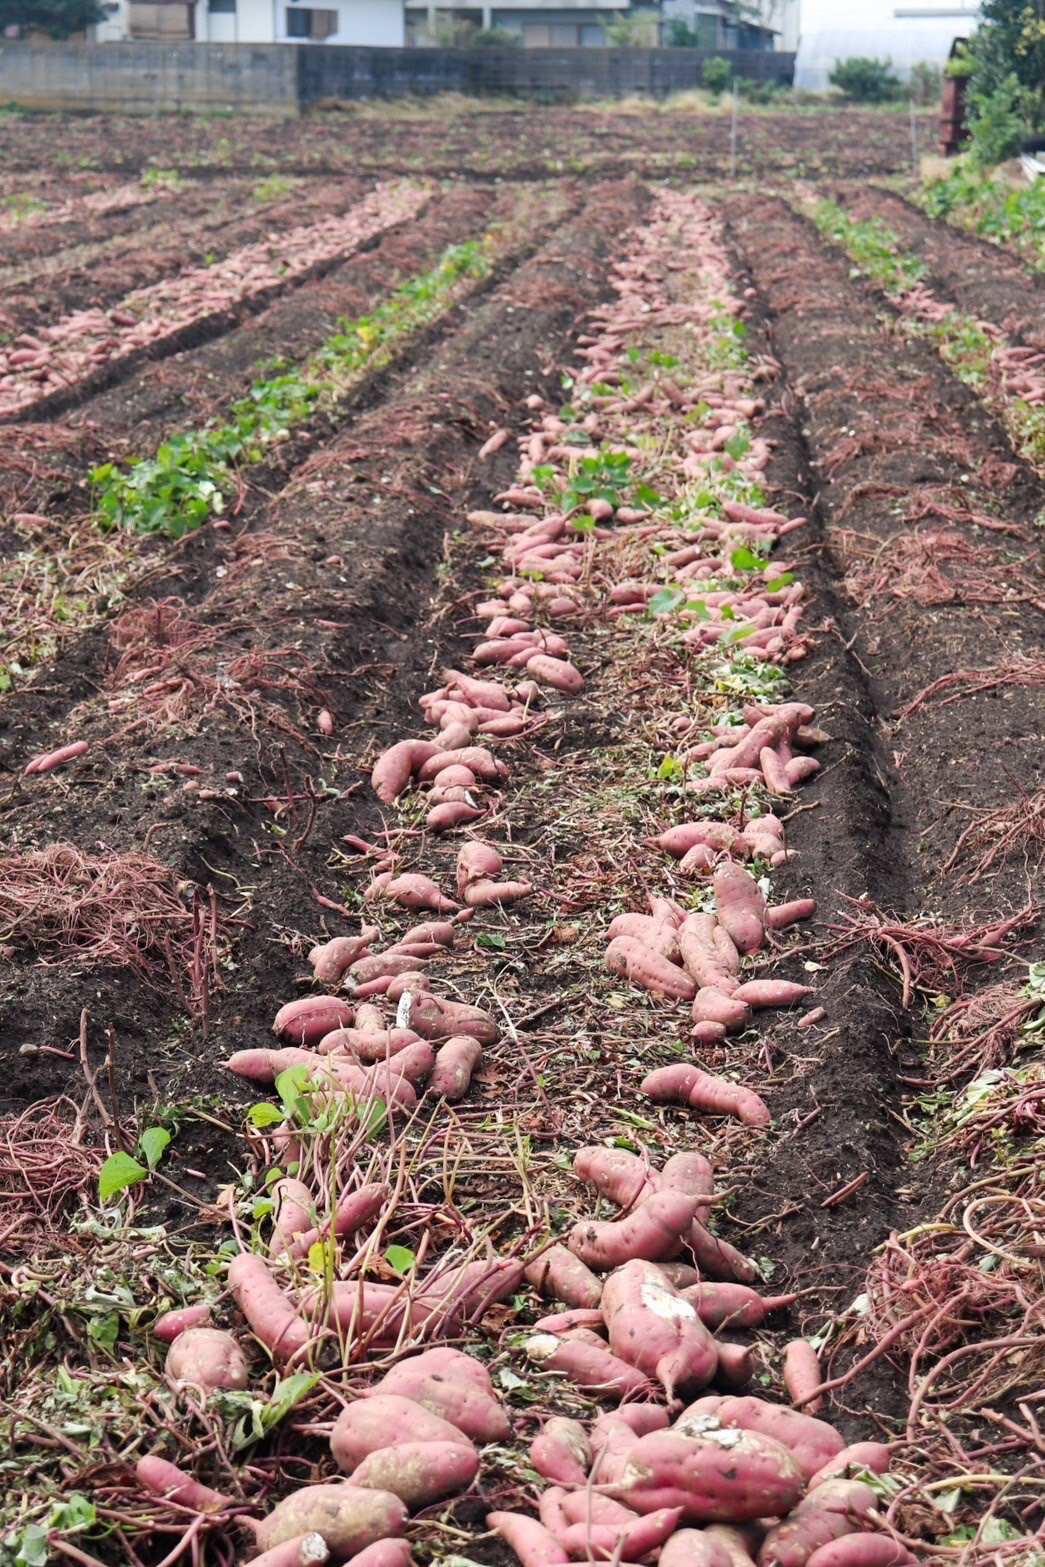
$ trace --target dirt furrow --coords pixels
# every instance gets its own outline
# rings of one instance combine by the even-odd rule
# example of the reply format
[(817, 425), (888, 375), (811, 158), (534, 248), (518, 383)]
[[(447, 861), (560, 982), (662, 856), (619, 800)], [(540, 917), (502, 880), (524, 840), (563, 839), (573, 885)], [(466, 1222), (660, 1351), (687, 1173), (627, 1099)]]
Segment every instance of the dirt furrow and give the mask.
[[(866, 670), (881, 742), (893, 759), (885, 772), (893, 805), (896, 850), (910, 880), (910, 908), (955, 896), (942, 874), (966, 807), (1012, 797), (1014, 775), (1025, 788), (1036, 776), (1034, 701), (1017, 688), (989, 691), (943, 711), (929, 706), (903, 719), (904, 706), (943, 672), (1040, 658), (1043, 624), (1034, 581), (1032, 528), (1045, 503), (1045, 488), (1027, 466), (1013, 461), (1005, 440), (971, 395), (947, 374), (930, 349), (911, 343), (898, 365), (895, 337), (879, 325), (865, 292), (850, 280), (846, 266), (823, 248), (805, 223), (775, 201), (738, 197), (726, 203), (739, 246), (758, 290), (772, 336), (800, 405), (806, 441), (816, 469), (828, 554), (845, 587), (856, 654)], [(1008, 891), (1018, 901), (1024, 890), (1015, 876)]]

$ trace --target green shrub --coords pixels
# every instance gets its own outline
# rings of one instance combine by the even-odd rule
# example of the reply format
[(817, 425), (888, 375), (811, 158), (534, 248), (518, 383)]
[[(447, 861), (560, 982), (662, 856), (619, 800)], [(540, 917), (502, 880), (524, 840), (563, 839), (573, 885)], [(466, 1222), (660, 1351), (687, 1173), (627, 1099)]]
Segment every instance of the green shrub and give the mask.
[(861, 57), (853, 57), (848, 59), (836, 61), (835, 66), (829, 77), (830, 83), (840, 89), (845, 97), (855, 102), (876, 103), (892, 101), (898, 97), (902, 89), (899, 79), (892, 70), (891, 58), (883, 60)]
[(703, 84), (707, 90), (717, 97), (726, 88), (730, 81), (732, 73), (732, 68), (730, 62), (720, 56), (713, 56), (702, 63), (701, 75)]
[(937, 65), (929, 61), (922, 61), (915, 64), (911, 69), (908, 80), (908, 88), (910, 96), (917, 105), (928, 105), (940, 97), (942, 72)]
[(1025, 92), (1015, 74), (1008, 74), (992, 92), (970, 92), (970, 160), (975, 167), (982, 169), (1002, 162), (1018, 153), (1020, 140), (1027, 132), (1027, 100)]

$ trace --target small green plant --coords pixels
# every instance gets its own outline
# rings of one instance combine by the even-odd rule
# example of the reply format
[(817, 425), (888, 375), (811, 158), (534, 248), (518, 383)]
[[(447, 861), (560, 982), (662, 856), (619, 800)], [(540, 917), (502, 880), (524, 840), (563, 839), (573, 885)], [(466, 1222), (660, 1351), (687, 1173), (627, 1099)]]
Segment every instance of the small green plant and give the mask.
[(266, 203), (282, 199), (289, 195), (293, 187), (290, 179), (278, 173), (272, 173), (258, 183), (251, 191), (251, 199), (258, 203)]
[(732, 68), (729, 61), (719, 56), (714, 56), (702, 62), (701, 77), (704, 87), (716, 98), (724, 91), (729, 84), (732, 73)]
[(180, 188), (183, 182), (178, 170), (155, 167), (150, 167), (143, 172), (140, 182), (148, 189), (161, 189), (176, 190)]
[(99, 1200), (104, 1204), (131, 1186), (145, 1179), (157, 1166), (171, 1139), (171, 1133), (163, 1126), (151, 1126), (142, 1132), (137, 1147), (139, 1158), (121, 1149), (109, 1155), (99, 1171)]
[(882, 103), (895, 100), (902, 91), (901, 83), (893, 70), (891, 58), (852, 57), (844, 60), (838, 60), (829, 75), (829, 82), (840, 90), (845, 97), (851, 101), (864, 103)]
[(861, 271), (872, 277), (889, 292), (898, 293), (910, 288), (925, 276), (924, 264), (902, 252), (898, 236), (878, 219), (864, 220), (853, 219), (840, 205), (829, 199), (820, 202), (812, 214), (813, 221), (821, 232), (850, 254)]

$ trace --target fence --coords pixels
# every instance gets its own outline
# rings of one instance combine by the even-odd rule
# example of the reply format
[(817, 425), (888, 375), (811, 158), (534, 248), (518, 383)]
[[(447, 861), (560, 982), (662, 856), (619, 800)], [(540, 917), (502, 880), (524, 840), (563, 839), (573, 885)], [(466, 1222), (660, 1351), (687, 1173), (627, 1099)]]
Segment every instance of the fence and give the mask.
[[(637, 95), (658, 97), (700, 86), (703, 62), (717, 52), (687, 49), (359, 48), (332, 45), (169, 43), (154, 41), (91, 44), (1, 41), (0, 46), (0, 102), (33, 109), (141, 113), (228, 110), (291, 117), (326, 99), (356, 100), (428, 95), (450, 91), (468, 95), (503, 95), (546, 102)], [(794, 54), (766, 51), (721, 51), (737, 75), (758, 81), (791, 82)]]

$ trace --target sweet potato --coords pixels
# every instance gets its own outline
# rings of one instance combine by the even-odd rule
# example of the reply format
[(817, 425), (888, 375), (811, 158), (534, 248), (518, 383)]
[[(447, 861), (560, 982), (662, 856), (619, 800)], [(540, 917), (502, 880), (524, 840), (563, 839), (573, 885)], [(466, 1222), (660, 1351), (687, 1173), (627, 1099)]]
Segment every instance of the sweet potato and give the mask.
[(756, 1127), (769, 1126), (771, 1119), (768, 1108), (758, 1095), (726, 1080), (711, 1076), (700, 1069), (686, 1064), (676, 1064), (653, 1071), (643, 1080), (640, 1091), (658, 1102), (682, 1102), (698, 1109), (706, 1109), (718, 1114), (731, 1115), (745, 1123)]
[(699, 1199), (694, 1221), (702, 1226), (707, 1217), (714, 1191), (714, 1173), (711, 1165), (705, 1156), (694, 1150), (686, 1150), (671, 1156), (665, 1163), (659, 1175), (660, 1189), (670, 1188), (680, 1191)]
[(316, 981), (324, 985), (335, 985), (340, 981), (351, 964), (364, 953), (367, 947), (380, 935), (376, 927), (365, 926), (357, 937), (336, 937), (311, 949), (308, 956)]
[(718, 1358), (716, 1370), (713, 1379), (718, 1386), (733, 1392), (742, 1392), (752, 1381), (756, 1367), (754, 1352), (751, 1347), (735, 1344), (717, 1338), (714, 1340)]
[(418, 966), (416, 957), (412, 954), (390, 949), (385, 952), (370, 954), (356, 961), (351, 965), (345, 980), (346, 988), (353, 992), (356, 987), (365, 985), (371, 981), (385, 976), (394, 977), (399, 974), (413, 970)]
[(779, 1442), (752, 1431), (722, 1428), (712, 1419), (693, 1437), (680, 1435), (677, 1429), (641, 1437), (629, 1454), (623, 1477), (612, 1489), (612, 1493), (639, 1512), (648, 1513), (667, 1507), (679, 1507), (683, 1518), (696, 1522), (741, 1522), (749, 1519), (786, 1514), (797, 1503), (804, 1489), (804, 1477), (793, 1457)]
[(593, 1425), (590, 1438), (593, 1452), (592, 1481), (601, 1486), (618, 1482), (624, 1473), (629, 1455), (640, 1435), (646, 1434), (645, 1427), (636, 1430), (634, 1421), (627, 1418), (629, 1412), (656, 1409), (663, 1417), (658, 1426), (654, 1425), (650, 1429), (662, 1429), (667, 1426), (668, 1413), (657, 1405), (624, 1405), (613, 1414), (600, 1416)]
[(437, 748), (429, 741), (405, 740), (397, 743), (381, 754), (374, 765), (371, 775), (371, 784), (379, 799), (386, 804), (392, 804), (404, 790), (412, 777), (429, 758), (437, 754)]
[(348, 1052), (357, 1059), (368, 1063), (393, 1057), (400, 1051), (417, 1042), (420, 1037), (413, 1029), (383, 1027), (380, 1032), (353, 1027), (333, 1031), (322, 1038), (317, 1048), (320, 1055), (335, 1055)]
[[(330, 1559), (330, 1552), (323, 1537), (315, 1531), (288, 1539), (252, 1559), (251, 1567), (323, 1567)], [(351, 1559), (358, 1562), (367, 1552)], [(407, 1542), (395, 1542), (405, 1546)], [(386, 1567), (394, 1567), (390, 1561)]]
[(206, 1395), (216, 1390), (243, 1389), (248, 1385), (248, 1368), (243, 1352), (235, 1338), (226, 1331), (202, 1326), (187, 1329), (175, 1339), (168, 1353), (165, 1368), (166, 1378), (176, 1385), (187, 1385), (198, 1388)]
[(588, 1265), (608, 1269), (633, 1259), (655, 1262), (673, 1255), (691, 1226), (697, 1205), (695, 1197), (671, 1189), (657, 1192), (644, 1199), (632, 1213), (622, 1220), (605, 1222), (583, 1221), (572, 1228), (567, 1243), (570, 1250)]
[(85, 754), (89, 748), (89, 742), (82, 740), (65, 745), (49, 752), (36, 756), (24, 768), (24, 775), (31, 775), (48, 773)]
[(255, 1526), (256, 1541), (262, 1550), (268, 1550), (300, 1535), (315, 1532), (321, 1535), (335, 1560), (343, 1562), (376, 1542), (402, 1533), (407, 1519), (407, 1510), (400, 1498), (384, 1491), (335, 1482), (308, 1486), (294, 1492), (278, 1504), (268, 1516)]
[(459, 1100), (467, 1093), (473, 1072), (481, 1059), (482, 1047), (478, 1040), (467, 1034), (450, 1036), (440, 1047), (435, 1056), (434, 1064), (428, 1083), (428, 1092), (452, 1101)]
[(823, 1406), (823, 1398), (816, 1392), (823, 1380), (819, 1358), (815, 1350), (808, 1340), (799, 1339), (789, 1343), (785, 1348), (783, 1371), (784, 1385), (793, 1402), (800, 1405), (809, 1415), (816, 1415)]
[(331, 1219), (304, 1230), (297, 1234), (287, 1249), (287, 1255), (293, 1259), (307, 1256), (311, 1248), (317, 1241), (330, 1239), (331, 1234), (338, 1239), (354, 1233), (380, 1212), (388, 1197), (388, 1187), (383, 1183), (370, 1183), (340, 1197)]
[(498, 1533), (518, 1558), (523, 1567), (563, 1567), (570, 1559), (566, 1551), (536, 1519), (515, 1512), (493, 1512), (486, 1516), (487, 1527)]
[(726, 1241), (709, 1231), (696, 1217), (687, 1238), (699, 1271), (716, 1279), (736, 1280), (745, 1283), (752, 1283), (760, 1277), (757, 1264)]
[(754, 1290), (742, 1284), (701, 1281), (680, 1291), (693, 1306), (704, 1324), (713, 1330), (723, 1327), (748, 1328), (759, 1326), (770, 1312), (791, 1304), (798, 1296), (762, 1297)]
[(533, 890), (532, 883), (525, 881), (502, 881), (480, 880), (470, 884), (464, 896), (465, 903), (471, 908), (483, 908), (503, 904), (513, 903), (531, 895)]
[(415, 996), (409, 1011), (408, 1025), (423, 1038), (433, 1041), (447, 1040), (456, 1035), (469, 1035), (484, 1045), (494, 1044), (500, 1036), (500, 1029), (490, 1014), (479, 1008), (455, 1002), (429, 994)]
[(838, 1477), (847, 1478), (865, 1471), (876, 1474), (885, 1474), (890, 1466), (891, 1456), (889, 1447), (881, 1443), (870, 1441), (855, 1443), (845, 1447), (812, 1476), (809, 1483), (810, 1492), (828, 1480)]
[(439, 1372), (462, 1380), (485, 1393), (489, 1397), (496, 1400), (497, 1396), (493, 1380), (487, 1368), (480, 1360), (464, 1351), (446, 1346), (436, 1346), (428, 1349), (415, 1359), (415, 1365), (423, 1360), (426, 1369), (433, 1372)]
[(190, 1328), (208, 1325), (211, 1313), (210, 1303), (201, 1303), (193, 1306), (172, 1309), (160, 1315), (154, 1322), (151, 1329), (153, 1336), (163, 1343), (171, 1344), (184, 1332)]
[(851, 1534), (817, 1548), (807, 1560), (806, 1567), (917, 1567), (917, 1559), (902, 1545), (883, 1534)]
[(326, 1034), (336, 1029), (350, 1026), (353, 1020), (353, 1008), (336, 996), (307, 996), (281, 1006), (273, 1021), (273, 1031), (280, 1037), (304, 1047), (315, 1045)]
[(811, 987), (786, 980), (763, 980), (750, 980), (738, 986), (734, 992), (734, 999), (754, 1008), (789, 1006), (794, 1004), (810, 993)]
[(157, 1456), (144, 1456), (136, 1462), (135, 1471), (138, 1481), (151, 1493), (200, 1512), (217, 1512), (237, 1505), (232, 1499), (198, 1481), (175, 1465)]
[(674, 1399), (676, 1387), (705, 1386), (716, 1370), (717, 1358), (714, 1342), (692, 1306), (671, 1286), (653, 1264), (635, 1259), (610, 1274), (604, 1284), (601, 1308), (607, 1327), (611, 1351), (663, 1385), (669, 1400)]
[(446, 896), (432, 879), (420, 873), (403, 873), (389, 881), (381, 890), (381, 897), (391, 899), (408, 909), (428, 909), (451, 912), (459, 906), (454, 901)]
[(377, 1449), (364, 1458), (350, 1476), (350, 1483), (392, 1493), (400, 1498), (412, 1513), (444, 1498), (461, 1493), (469, 1487), (478, 1473), (478, 1457), (472, 1442), (424, 1441), (414, 1439)]
[(656, 994), (691, 1002), (696, 993), (696, 986), (691, 976), (635, 938), (622, 936), (613, 939), (606, 950), (605, 965), (612, 974), (625, 977)]
[(529, 674), (541, 682), (566, 693), (575, 694), (583, 690), (585, 685), (584, 677), (572, 662), (566, 659), (558, 658), (546, 653), (536, 652), (528, 658), (525, 666)]
[(564, 1526), (589, 1521), (600, 1524), (627, 1524), (635, 1521), (638, 1515), (621, 1503), (585, 1485), (582, 1491), (559, 1491), (559, 1512)]
[(475, 839), (462, 846), (458, 854), (456, 864), (456, 881), (459, 896), (463, 898), (467, 887), (474, 881), (497, 877), (503, 865), (503, 859), (499, 852), (490, 846)]
[(717, 867), (713, 879), (713, 885), (717, 918), (741, 954), (749, 954), (758, 950), (763, 943), (766, 918), (766, 903), (758, 883), (748, 870), (734, 862), (727, 862)]
[(674, 1428), (684, 1432), (691, 1418), (714, 1416), (723, 1426), (749, 1430), (775, 1439), (791, 1452), (808, 1479), (841, 1452), (845, 1444), (839, 1433), (828, 1423), (784, 1406), (771, 1404), (760, 1398), (752, 1396), (735, 1397), (710, 1395), (697, 1400), (685, 1410)]
[(560, 1244), (554, 1244), (526, 1267), (525, 1277), (540, 1293), (578, 1308), (593, 1308), (598, 1306), (602, 1291), (602, 1283), (581, 1260)]
[(551, 1313), (537, 1320), (533, 1325), (534, 1332), (546, 1332), (558, 1334), (566, 1334), (568, 1330), (580, 1327), (589, 1328), (597, 1332), (605, 1327), (601, 1311), (597, 1308), (574, 1308), (563, 1311)]
[(818, 1548), (842, 1537), (858, 1532), (877, 1500), (875, 1493), (869, 1486), (859, 1481), (831, 1479), (805, 1497), (788, 1516), (769, 1530), (759, 1550), (758, 1567), (803, 1567)]
[(758, 1527), (749, 1525), (746, 1529), (735, 1528), (725, 1525), (711, 1525), (703, 1531), (708, 1538), (723, 1549), (727, 1556), (731, 1567), (753, 1567), (754, 1559), (757, 1549), (752, 1533)]
[(479, 819), (483, 813), (478, 807), (465, 801), (446, 801), (432, 807), (425, 819), (427, 827), (436, 832), (448, 831)]
[(437, 752), (420, 769), (420, 781), (425, 782), (433, 780), (442, 770), (451, 765), (465, 766), (479, 779), (490, 782), (506, 775), (505, 763), (499, 761), (487, 747), (471, 745), (455, 751)]
[(683, 1529), (675, 1532), (665, 1544), (659, 1556), (660, 1567), (732, 1567), (731, 1557), (721, 1542), (709, 1537), (703, 1530)]
[(636, 1562), (657, 1551), (671, 1534), (679, 1520), (681, 1508), (670, 1508), (632, 1518), (629, 1522), (603, 1523), (587, 1520), (568, 1526), (563, 1541), (567, 1550), (577, 1558), (597, 1561), (615, 1559)]
[(309, 1342), (309, 1327), (276, 1283), (266, 1263), (258, 1255), (242, 1252), (232, 1259), (228, 1268), (228, 1281), (237, 1304), (256, 1336), (277, 1360), (286, 1361), (301, 1353)]
[(680, 962), (677, 927), (673, 923), (638, 913), (630, 912), (616, 916), (611, 922), (606, 933), (610, 942), (619, 936), (627, 936), (633, 938), (676, 965)]
[(330, 1436), (332, 1455), (339, 1468), (346, 1473), (351, 1473), (372, 1453), (387, 1447), (407, 1442), (465, 1444), (469, 1441), (452, 1423), (422, 1407), (413, 1400), (396, 1394), (378, 1393), (368, 1397), (356, 1399), (340, 1412)]
[(509, 1424), (504, 1411), (495, 1398), (453, 1368), (434, 1369), (423, 1354), (403, 1361), (393, 1367), (373, 1389), (374, 1393), (394, 1393), (413, 1400), (432, 1413), (446, 1420), (473, 1441), (481, 1444), (502, 1440), (509, 1435)]
[(751, 1016), (751, 1001), (741, 994), (747, 987), (739, 986), (731, 994), (714, 986), (702, 986), (697, 992), (693, 1002), (692, 1011), (693, 1022), (697, 1024), (709, 1022), (721, 1025), (728, 1032), (738, 1031), (747, 1026)]
[(573, 1485), (584, 1485), (592, 1463), (592, 1449), (584, 1428), (578, 1421), (566, 1417), (554, 1416), (546, 1421), (541, 1431), (532, 1441), (529, 1449), (531, 1462), (538, 1473), (558, 1484)]
[(284, 1251), (297, 1234), (312, 1226), (312, 1195), (308, 1187), (301, 1181), (291, 1177), (282, 1177), (270, 1188), (273, 1204), (273, 1225), (269, 1242), (270, 1255), (277, 1256)]
[[(369, 1002), (363, 1002), (356, 1009), (356, 1013), (353, 1028), (360, 1033), (370, 1034), (387, 1030), (387, 1022), (384, 1015), (378, 1006)], [(319, 1047), (322, 1048), (322, 1040)]]
[(684, 920), (677, 933), (679, 952), (684, 966), (699, 987), (712, 989), (730, 995), (736, 985), (735, 973), (739, 966), (739, 957), (736, 953), (736, 970), (732, 967), (727, 951), (723, 951), (715, 939), (715, 931), (719, 927), (713, 916), (705, 914), (691, 914)]
[(630, 1208), (635, 1202), (652, 1193), (659, 1184), (656, 1174), (641, 1157), (623, 1149), (609, 1148), (599, 1145), (590, 1145), (579, 1149), (574, 1153), (573, 1172), (581, 1180), (594, 1186), (598, 1192), (622, 1208)]
[(524, 1347), (528, 1357), (540, 1366), (565, 1376), (579, 1385), (594, 1391), (623, 1395), (648, 1391), (649, 1381), (631, 1365), (612, 1354), (606, 1347), (572, 1338), (561, 1338), (547, 1333), (530, 1336)]
[(816, 911), (816, 901), (811, 898), (793, 900), (770, 908), (767, 912), (767, 923), (770, 930), (779, 930), (785, 928), (796, 922), (811, 918)]

